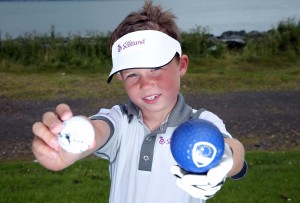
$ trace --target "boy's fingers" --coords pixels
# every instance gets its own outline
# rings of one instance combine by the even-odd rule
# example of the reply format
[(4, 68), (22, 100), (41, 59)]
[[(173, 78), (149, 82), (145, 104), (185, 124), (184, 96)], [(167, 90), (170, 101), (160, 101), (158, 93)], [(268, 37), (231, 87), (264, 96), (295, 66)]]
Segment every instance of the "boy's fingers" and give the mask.
[(37, 137), (44, 142), (43, 145), (47, 145), (53, 149), (57, 151), (58, 151), (58, 147), (59, 145), (58, 140), (55, 134), (52, 133), (47, 126), (40, 122), (38, 122), (33, 125), (32, 130), (33, 132), (36, 136)]
[(67, 104), (59, 104), (56, 108), (57, 115), (58, 115), (60, 119), (64, 121), (71, 118), (73, 115), (73, 114), (70, 108)]
[(58, 152), (52, 148), (51, 148), (45, 144), (45, 142), (40, 138), (36, 136), (35, 137), (32, 144), (32, 151), (36, 158), (41, 160), (42, 159), (45, 157), (52, 159), (54, 159), (58, 157)]
[[(197, 174), (198, 175), (192, 174), (188, 174), (186, 175), (182, 178), (182, 183), (188, 185), (190, 185), (205, 186), (209, 185), (209, 183), (207, 175), (203, 175)], [(211, 187), (210, 185), (209, 187)]]
[(57, 134), (59, 133), (62, 127), (62, 121), (58, 118), (56, 114), (52, 112), (48, 112), (44, 114), (43, 117), (42, 121), (44, 125), (46, 125), (52, 133), (56, 135)]
[(183, 171), (179, 166), (175, 165), (170, 168), (170, 172), (174, 175), (179, 178), (182, 178), (184, 176)]

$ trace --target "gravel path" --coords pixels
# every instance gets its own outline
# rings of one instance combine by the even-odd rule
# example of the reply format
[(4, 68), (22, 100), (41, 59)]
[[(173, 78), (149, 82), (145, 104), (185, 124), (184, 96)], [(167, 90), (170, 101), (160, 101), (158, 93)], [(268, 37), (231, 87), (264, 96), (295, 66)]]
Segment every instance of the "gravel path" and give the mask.
[[(229, 132), (243, 143), (247, 151), (252, 150), (276, 150), (299, 149), (300, 135), (300, 91), (289, 91), (285, 92), (248, 92), (230, 93), (207, 95), (185, 95), (188, 104), (195, 108), (205, 108), (219, 115), (224, 121)], [(119, 103), (122, 99), (113, 99), (116, 101), (106, 101), (102, 102), (97, 100), (79, 99), (75, 100), (39, 101), (18, 100), (18, 101), (0, 97), (0, 161), (18, 159), (34, 159), (31, 150), (31, 144), (33, 137), (31, 127), (34, 122), (40, 120), (43, 113), (47, 111), (52, 111), (58, 103), (62, 102), (69, 103), (75, 114), (90, 115), (97, 113), (100, 107), (110, 107), (111, 104)]]

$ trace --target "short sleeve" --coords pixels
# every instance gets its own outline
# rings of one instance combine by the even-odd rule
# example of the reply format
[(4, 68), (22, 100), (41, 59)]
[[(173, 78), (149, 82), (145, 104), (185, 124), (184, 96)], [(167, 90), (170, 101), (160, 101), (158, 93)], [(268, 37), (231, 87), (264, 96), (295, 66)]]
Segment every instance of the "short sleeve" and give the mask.
[(113, 161), (116, 156), (119, 147), (120, 141), (120, 133), (119, 133), (122, 128), (122, 123), (124, 123), (124, 116), (119, 106), (117, 105), (109, 109), (102, 108), (97, 114), (96, 114), (90, 117), (91, 120), (102, 120), (106, 122), (110, 127), (110, 132), (111, 130), (110, 136), (107, 142), (100, 148), (95, 151), (94, 154), (95, 155), (105, 159), (108, 159), (109, 161)]
[(202, 119), (209, 121), (216, 125), (219, 129), (221, 133), (222, 133), (224, 137), (230, 138), (232, 137), (230, 133), (227, 131), (224, 123), (223, 120), (218, 117), (218, 116), (211, 112), (206, 110), (201, 113), (199, 118)]

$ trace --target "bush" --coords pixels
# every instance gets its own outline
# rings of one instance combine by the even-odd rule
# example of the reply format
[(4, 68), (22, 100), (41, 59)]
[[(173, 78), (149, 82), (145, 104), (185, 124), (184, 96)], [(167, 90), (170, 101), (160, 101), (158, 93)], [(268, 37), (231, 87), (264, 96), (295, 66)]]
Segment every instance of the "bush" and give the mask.
[(34, 67), (34, 71), (73, 70), (80, 70), (84, 69), (88, 71), (100, 70), (104, 67), (110, 64), (110, 51), (108, 45), (108, 35), (98, 34), (100, 35), (93, 34), (88, 37), (75, 36), (76, 35), (65, 38), (51, 32), (49, 37), (47, 34), (43, 35), (39, 35), (35, 33), (32, 34), (28, 33), (15, 39), (8, 37), (5, 40), (1, 41), (0, 48), (0, 58), (2, 61), (7, 61), (11, 63), (20, 64), (26, 69), (27, 68)]
[[(109, 72), (111, 65), (111, 55), (109, 47), (109, 39), (110, 33), (104, 34), (100, 33), (87, 33), (85, 37), (77, 35), (71, 35), (65, 38), (55, 32), (53, 25), (49, 34), (40, 35), (36, 33), (27, 33), (14, 39), (7, 35), (4, 40), (0, 40), (0, 71), (66, 71)], [(216, 59), (230, 65), (226, 60), (235, 61), (234, 63), (246, 63), (254, 64), (261, 63), (271, 65), (295, 62), (299, 61), (300, 45), (300, 22), (293, 19), (279, 22), (277, 27), (267, 32), (254, 35), (251, 33), (246, 33), (244, 39), (247, 45), (241, 49), (233, 50), (225, 48), (228, 46), (218, 38), (208, 33), (207, 30), (201, 27), (197, 27), (189, 32), (182, 32), (182, 45), (183, 53), (188, 54), (193, 67), (211, 64)]]
[(288, 62), (293, 62), (299, 60), (300, 48), (300, 21), (296, 22), (296, 19), (287, 19), (289, 20), (279, 22), (277, 27), (263, 34), (263, 36), (256, 39), (250, 38), (251, 37), (246, 38), (247, 44), (242, 53), (241, 58), (246, 61), (252, 63), (263, 62), (271, 64), (281, 61)]

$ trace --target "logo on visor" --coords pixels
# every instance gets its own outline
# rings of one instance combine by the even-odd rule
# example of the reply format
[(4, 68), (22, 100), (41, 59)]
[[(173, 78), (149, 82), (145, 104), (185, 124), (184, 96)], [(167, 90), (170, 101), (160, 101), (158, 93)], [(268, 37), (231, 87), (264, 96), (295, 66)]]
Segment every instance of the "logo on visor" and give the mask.
[(120, 52), (125, 49), (128, 48), (132, 47), (133, 46), (145, 44), (145, 39), (141, 40), (135, 41), (131, 41), (131, 40), (125, 42), (123, 45), (123, 47), (120, 45), (118, 45), (118, 52)]
[(118, 47), (118, 51), (119, 53), (122, 49), (122, 47), (119, 43)]

